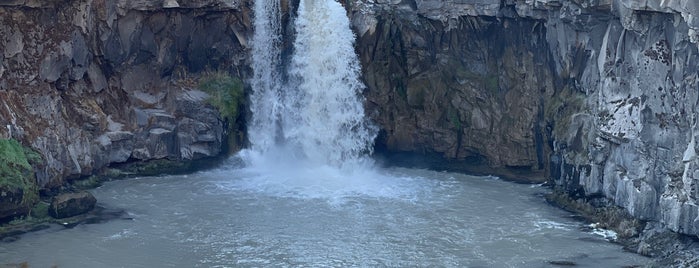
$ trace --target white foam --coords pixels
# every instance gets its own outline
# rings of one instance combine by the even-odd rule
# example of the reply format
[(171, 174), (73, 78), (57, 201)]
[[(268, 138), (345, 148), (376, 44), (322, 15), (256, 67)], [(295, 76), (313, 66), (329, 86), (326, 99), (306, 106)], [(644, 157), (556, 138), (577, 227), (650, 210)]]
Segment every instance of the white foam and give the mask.
[(537, 230), (546, 229), (570, 230), (574, 227), (569, 224), (563, 223), (547, 220), (540, 220), (535, 223)]
[(239, 155), (249, 165), (234, 171), (226, 171), (238, 173), (237, 179), (219, 181), (216, 186), (225, 191), (243, 191), (277, 197), (304, 199), (325, 199), (332, 203), (342, 203), (353, 197), (374, 198), (389, 198), (407, 201), (415, 201), (419, 195), (424, 194), (429, 191), (432, 182), (424, 179), (398, 175), (374, 167), (371, 161), (359, 163), (353, 168), (347, 166), (339, 167), (328, 165), (319, 165), (302, 158), (295, 159), (291, 158), (281, 159), (279, 155), (261, 154), (248, 150), (243, 150)]
[(119, 232), (108, 236), (103, 238), (104, 241), (117, 240), (121, 240), (129, 238), (135, 236), (137, 233), (129, 229), (126, 229)]
[(593, 223), (589, 225), (588, 226), (593, 229), (592, 230), (591, 232), (596, 235), (598, 235), (609, 241), (615, 241), (618, 237), (617, 233), (614, 231), (606, 229), (600, 228), (598, 223)]

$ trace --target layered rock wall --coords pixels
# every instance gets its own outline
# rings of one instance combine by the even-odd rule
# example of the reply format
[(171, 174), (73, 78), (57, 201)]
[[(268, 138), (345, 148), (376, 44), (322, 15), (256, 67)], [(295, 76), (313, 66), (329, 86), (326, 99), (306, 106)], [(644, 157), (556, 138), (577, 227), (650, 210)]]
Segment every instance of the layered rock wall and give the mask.
[(229, 0), (171, 1), (154, 0), (148, 1), (126, 0), (53, 1), (5, 0), (0, 2), (0, 137), (17, 139), (39, 152), (47, 164), (37, 168), (37, 180), (41, 187), (61, 186), (65, 179), (89, 175), (112, 163), (157, 159), (185, 160), (217, 155), (221, 151), (224, 123), (215, 108), (207, 104), (207, 94), (196, 89), (195, 81), (204, 72), (218, 70), (242, 76), (247, 72), (246, 36), (251, 32), (247, 3)]
[(544, 136), (544, 100), (554, 95), (553, 69), (548, 65), (547, 43), (542, 22), (533, 20), (498, 19), (482, 17), (464, 17), (449, 25), (422, 18), (416, 18), (412, 21), (401, 15), (383, 14), (376, 17), (377, 27), (359, 38), (359, 49), (368, 88), (367, 97), (375, 122), (382, 126), (378, 143), (390, 151), (401, 151), (438, 153), (448, 158), (465, 159), (471, 164), (486, 162), (492, 166), (517, 169), (543, 170), (545, 165)]
[(605, 197), (640, 219), (658, 222), (678, 233), (699, 235), (697, 136), (699, 91), (698, 79), (697, 20), (699, 5), (697, 1), (611, 0), (552, 0), (377, 1), (352, 1), (351, 12), (360, 43), (358, 47), (368, 86), (368, 99), (375, 112), (373, 116), (384, 132), (378, 142), (390, 151), (436, 152), (448, 159), (467, 159), (477, 156), (490, 167), (517, 167), (535, 170), (545, 169), (554, 185), (574, 196), (586, 198)]

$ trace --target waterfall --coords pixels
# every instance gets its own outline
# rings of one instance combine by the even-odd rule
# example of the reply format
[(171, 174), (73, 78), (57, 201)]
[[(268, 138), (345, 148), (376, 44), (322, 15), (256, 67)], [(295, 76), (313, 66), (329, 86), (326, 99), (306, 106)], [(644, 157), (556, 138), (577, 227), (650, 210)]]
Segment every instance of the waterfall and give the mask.
[[(335, 0), (301, 0), (294, 24), (296, 36), (293, 45), (294, 50), (289, 66), (281, 69), (281, 27), (278, 0), (257, 0), (255, 4), (255, 31), (253, 41), (253, 69), (255, 73), (252, 82), (253, 92), (251, 96), (252, 120), (249, 125), (249, 135), (253, 151), (260, 154), (279, 154), (285, 152), (296, 158), (302, 158), (310, 163), (340, 167), (353, 163), (364, 161), (365, 156), (371, 153), (377, 130), (365, 117), (361, 93), (364, 87), (360, 79), (360, 65), (354, 49), (355, 38), (343, 7)], [(287, 81), (282, 81), (283, 76), (280, 70), (288, 70)]]
[(274, 146), (277, 139), (279, 128), (277, 123), (282, 115), (282, 101), (281, 94), (282, 82), (278, 67), (281, 65), (281, 18), (279, 1), (271, 0), (254, 1), (254, 35), (252, 39), (252, 65), (254, 73), (251, 83), (253, 90), (250, 96), (250, 105), (253, 115), (248, 125), (249, 138), (252, 146), (252, 150), (258, 152), (265, 152)]

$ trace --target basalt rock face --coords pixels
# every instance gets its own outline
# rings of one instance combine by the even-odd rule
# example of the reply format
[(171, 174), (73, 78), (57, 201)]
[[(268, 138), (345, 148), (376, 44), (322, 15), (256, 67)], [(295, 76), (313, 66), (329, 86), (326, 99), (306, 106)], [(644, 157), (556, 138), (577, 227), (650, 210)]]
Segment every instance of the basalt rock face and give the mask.
[(247, 3), (227, 0), (174, 1), (170, 0), (112, 1), (103, 0), (75, 1), (71, 0), (51, 1), (14, 0), (0, 2), (0, 138), (15, 138), (42, 154), (47, 166), (37, 168), (37, 181), (42, 188), (60, 185), (67, 179), (91, 174), (112, 163), (157, 159), (190, 160), (220, 154), (225, 127), (218, 113), (207, 101), (208, 95), (195, 89), (197, 78), (207, 70), (220, 70), (242, 76), (246, 73), (246, 36), (251, 32)]
[(691, 0), (664, 1), (646, 0), (553, 0), (375, 1), (365, 0), (348, 4), (358, 38), (358, 52), (363, 62), (370, 110), (375, 121), (383, 131), (377, 143), (390, 151), (436, 152), (448, 159), (467, 159), (477, 156), (490, 167), (523, 167), (534, 170), (544, 169), (556, 187), (580, 198), (607, 198), (639, 219), (653, 221), (682, 234), (699, 235), (699, 211), (697, 204), (699, 181), (699, 165), (697, 141), (699, 113), (699, 55), (697, 40), (699, 2)]
[(442, 154), (445, 158), (466, 159), (471, 164), (486, 162), (492, 167), (543, 170), (545, 165), (544, 150), (544, 100), (553, 96), (555, 88), (552, 69), (548, 63), (547, 44), (543, 23), (535, 20), (502, 19), (483, 17), (463, 17), (449, 25), (427, 19), (389, 14), (376, 16), (377, 26), (359, 38), (359, 49), (368, 90), (369, 109), (382, 130), (378, 143), (390, 151), (411, 151)]

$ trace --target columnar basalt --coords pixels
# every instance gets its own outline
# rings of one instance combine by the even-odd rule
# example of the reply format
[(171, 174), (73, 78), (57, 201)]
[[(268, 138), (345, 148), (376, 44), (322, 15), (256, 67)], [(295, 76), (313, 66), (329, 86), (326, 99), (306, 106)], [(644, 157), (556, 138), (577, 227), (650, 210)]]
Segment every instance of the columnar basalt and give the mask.
[(511, 167), (545, 171), (558, 189), (580, 198), (607, 198), (639, 219), (655, 222), (682, 234), (699, 235), (696, 181), (699, 177), (696, 136), (698, 107), (697, 37), (699, 6), (695, 1), (638, 1), (630, 0), (584, 1), (429, 1), (354, 1), (348, 4), (360, 42), (358, 51), (365, 65), (364, 70), (369, 89), (367, 93), (374, 118), (383, 131), (377, 143), (391, 151), (414, 151), (440, 154), (446, 159), (471, 159), (477, 157), (495, 170)]
[(62, 184), (68, 179), (92, 174), (113, 163), (159, 159), (188, 160), (219, 155), (221, 151), (225, 129), (224, 120), (207, 101), (208, 95), (196, 89), (196, 82), (200, 75), (209, 71), (223, 71), (242, 78), (247, 72), (247, 37), (251, 31), (247, 3), (236, 1), (126, 1), (89, 0), (91, 1), (0, 1), (0, 124), (0, 137), (17, 139), (40, 153), (47, 165), (36, 168), (38, 184), (42, 187), (54, 187)]

